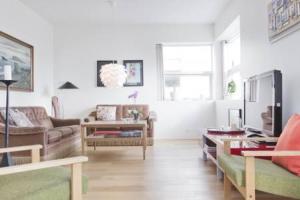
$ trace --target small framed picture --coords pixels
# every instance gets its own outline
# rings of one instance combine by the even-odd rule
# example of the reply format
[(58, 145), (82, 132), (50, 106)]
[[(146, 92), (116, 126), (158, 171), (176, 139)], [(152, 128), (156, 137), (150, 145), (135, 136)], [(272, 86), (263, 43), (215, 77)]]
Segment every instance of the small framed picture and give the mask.
[(125, 84), (123, 85), (128, 87), (133, 86), (142, 86), (144, 85), (143, 74), (143, 60), (124, 60), (123, 63), (124, 67), (125, 66), (128, 76)]
[(110, 64), (114, 64), (112, 63), (116, 64), (118, 62), (115, 60), (99, 60), (101, 61), (97, 61), (97, 87), (104, 87), (104, 85), (101, 80), (100, 75), (101, 69), (103, 65)]

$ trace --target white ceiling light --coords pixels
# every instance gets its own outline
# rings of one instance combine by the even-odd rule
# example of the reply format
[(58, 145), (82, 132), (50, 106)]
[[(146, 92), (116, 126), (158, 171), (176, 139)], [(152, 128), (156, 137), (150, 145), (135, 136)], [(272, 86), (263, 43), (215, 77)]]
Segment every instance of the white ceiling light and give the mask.
[[(118, 88), (123, 87), (124, 83), (126, 82), (127, 74), (126, 69), (125, 71), (125, 66), (113, 63), (111, 64), (109, 64), (102, 66), (100, 73), (100, 78), (105, 87), (114, 88)], [(114, 0), (107, 0), (111, 7), (113, 24), (114, 26), (114, 8), (116, 5), (116, 1)], [(113, 30), (112, 36), (114, 35), (114, 31)]]
[(103, 65), (100, 72), (100, 76), (101, 80), (105, 87), (114, 88), (118, 88), (123, 87), (124, 83), (126, 82), (127, 74), (124, 66), (123, 65), (115, 64), (106, 64), (108, 65)]

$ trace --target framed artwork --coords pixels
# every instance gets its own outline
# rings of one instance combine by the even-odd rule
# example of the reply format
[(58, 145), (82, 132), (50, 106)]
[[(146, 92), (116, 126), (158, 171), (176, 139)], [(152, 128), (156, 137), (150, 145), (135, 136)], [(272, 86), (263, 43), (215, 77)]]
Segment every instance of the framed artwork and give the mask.
[(97, 87), (105, 87), (101, 80), (100, 75), (101, 69), (103, 65), (117, 63), (117, 61), (115, 60), (103, 60), (101, 61), (97, 61)]
[(125, 84), (124, 85), (125, 87), (136, 86), (142, 86), (144, 85), (143, 74), (143, 60), (124, 60), (123, 63), (124, 67), (125, 66), (128, 76)]
[(300, 27), (300, 0), (272, 0), (272, 1), (268, 6), (269, 25), (268, 30), (269, 28), (269, 38), (271, 42), (275, 42), (293, 32), (297, 31)]
[[(35, 91), (34, 90), (34, 48), (33, 46), (11, 36), (5, 33), (0, 31), (0, 79), (4, 79), (4, 65), (12, 65), (12, 79), (19, 81), (11, 86), (11, 90), (31, 92)], [(1, 83), (0, 88), (2, 89), (6, 88)]]

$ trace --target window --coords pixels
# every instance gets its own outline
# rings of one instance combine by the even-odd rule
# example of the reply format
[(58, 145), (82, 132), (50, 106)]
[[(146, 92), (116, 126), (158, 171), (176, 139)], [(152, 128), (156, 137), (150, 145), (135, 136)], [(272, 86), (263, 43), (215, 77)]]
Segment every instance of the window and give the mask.
[(162, 75), (163, 82), (162, 86), (163, 92), (163, 99), (171, 101), (184, 100), (202, 100), (211, 99), (212, 87), (212, 45), (162, 45), (162, 69), (163, 77)]
[(240, 37), (239, 35), (235, 37), (234, 37), (230, 40), (224, 41), (223, 44), (223, 64), (224, 82), (225, 98), (234, 99), (241, 99), (242, 95), (242, 80), (240, 70), (240, 56), (241, 58), (240, 51), (241, 53), (240, 46), (241, 46), (240, 41)]

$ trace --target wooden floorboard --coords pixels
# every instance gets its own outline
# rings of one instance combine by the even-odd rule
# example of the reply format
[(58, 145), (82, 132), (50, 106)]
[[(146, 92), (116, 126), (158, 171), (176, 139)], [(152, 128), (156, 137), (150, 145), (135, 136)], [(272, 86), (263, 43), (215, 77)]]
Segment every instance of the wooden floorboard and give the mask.
[[(149, 147), (147, 151), (147, 156), (145, 161), (142, 160), (142, 147), (99, 147), (95, 152), (90, 147), (87, 154), (89, 158), (89, 162), (84, 165), (84, 173), (89, 179), (88, 193), (84, 195), (84, 200), (181, 200), (223, 200), (223, 182), (217, 178), (215, 166), (210, 161), (204, 162), (201, 157), (202, 155), (198, 141), (188, 140), (169, 141), (156, 141), (154, 147)], [(285, 200), (285, 198), (259, 193), (257, 199), (260, 200), (273, 200), (278, 199)], [(236, 191), (233, 196), (232, 200), (243, 199)]]

